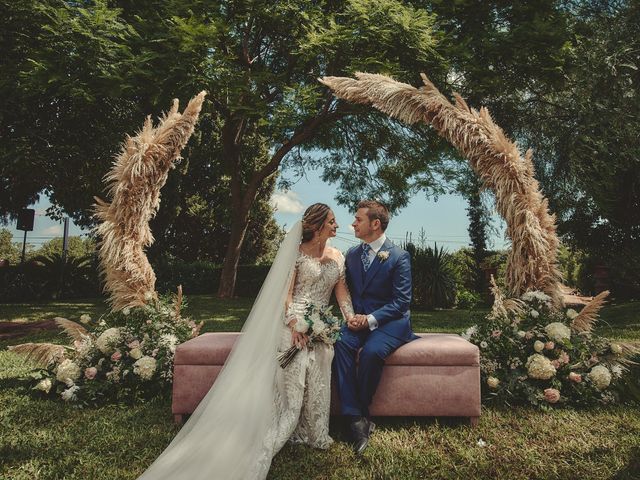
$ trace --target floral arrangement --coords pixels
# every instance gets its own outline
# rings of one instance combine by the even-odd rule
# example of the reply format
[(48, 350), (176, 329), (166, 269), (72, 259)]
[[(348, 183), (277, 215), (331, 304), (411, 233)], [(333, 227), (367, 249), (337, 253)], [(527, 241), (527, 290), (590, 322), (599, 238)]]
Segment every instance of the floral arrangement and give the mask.
[(73, 344), (69, 346), (50, 344), (27, 344), (10, 347), (15, 352), (24, 354), (39, 363), (42, 367), (30, 376), (34, 390), (82, 405), (97, 404), (107, 400), (132, 400), (151, 396), (167, 391), (172, 382), (173, 362), (176, 347), (181, 343), (198, 335), (201, 326), (180, 314), (183, 301), (180, 288), (177, 295), (172, 297), (149, 298), (149, 303), (143, 306), (125, 308), (119, 311), (111, 310), (94, 323), (88, 315), (82, 315), (79, 323), (60, 318), (55, 320), (73, 340)]
[[(314, 343), (321, 342), (332, 346), (340, 337), (340, 330), (343, 322), (332, 313), (332, 306), (324, 307), (320, 307), (309, 303), (306, 307), (302, 318), (298, 319), (293, 328), (298, 332), (308, 335), (309, 341), (306, 348), (313, 348)], [(285, 368), (291, 363), (300, 348), (294, 345), (287, 350), (278, 354), (277, 358), (281, 367)]]
[(582, 406), (620, 402), (620, 395), (616, 386), (634, 363), (631, 358), (640, 352), (634, 345), (621, 342), (613, 342), (593, 334), (592, 329), (608, 291), (597, 297), (579, 313), (572, 309), (556, 309), (550, 297), (539, 291), (527, 291), (521, 298), (505, 300), (494, 283), (495, 302), (491, 312), (484, 321), (469, 328), (462, 336), (480, 348), (480, 365), (483, 396), (487, 402), (510, 405), (526, 403), (544, 408), (550, 408), (569, 405)]

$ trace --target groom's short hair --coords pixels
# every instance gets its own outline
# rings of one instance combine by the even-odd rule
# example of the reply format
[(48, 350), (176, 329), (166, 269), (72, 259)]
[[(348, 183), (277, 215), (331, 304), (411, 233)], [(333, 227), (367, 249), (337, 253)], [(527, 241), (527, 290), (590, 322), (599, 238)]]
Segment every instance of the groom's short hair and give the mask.
[(382, 231), (385, 232), (389, 222), (389, 214), (388, 210), (385, 205), (378, 201), (374, 200), (363, 200), (358, 203), (357, 209), (366, 208), (368, 209), (367, 213), (370, 223), (377, 218), (380, 222)]

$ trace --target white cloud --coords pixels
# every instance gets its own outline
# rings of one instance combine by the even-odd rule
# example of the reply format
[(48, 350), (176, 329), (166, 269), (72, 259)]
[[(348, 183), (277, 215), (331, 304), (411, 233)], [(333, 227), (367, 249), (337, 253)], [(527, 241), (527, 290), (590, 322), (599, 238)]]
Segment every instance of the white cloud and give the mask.
[(272, 196), (270, 202), (273, 207), (280, 213), (287, 213), (298, 214), (304, 211), (304, 207), (299, 199), (299, 195), (295, 192), (291, 191), (276, 191)]
[(63, 231), (62, 226), (58, 225), (54, 225), (49, 227), (41, 231), (42, 235), (47, 236), (58, 236), (62, 235)]

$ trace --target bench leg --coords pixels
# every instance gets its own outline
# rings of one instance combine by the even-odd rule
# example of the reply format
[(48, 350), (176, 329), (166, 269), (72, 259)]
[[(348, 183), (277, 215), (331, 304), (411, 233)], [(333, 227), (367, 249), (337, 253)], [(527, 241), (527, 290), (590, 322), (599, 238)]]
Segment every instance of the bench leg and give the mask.
[(478, 426), (479, 418), (480, 417), (469, 417), (470, 426), (473, 428), (475, 428)]
[(174, 414), (174, 422), (178, 425), (182, 425), (183, 423), (183, 415), (181, 414)]

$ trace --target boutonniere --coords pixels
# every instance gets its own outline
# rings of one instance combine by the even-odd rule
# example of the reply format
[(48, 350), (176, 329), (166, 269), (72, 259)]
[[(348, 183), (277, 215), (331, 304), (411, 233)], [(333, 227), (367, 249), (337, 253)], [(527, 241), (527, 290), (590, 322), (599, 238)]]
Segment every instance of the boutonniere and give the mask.
[(381, 263), (385, 262), (389, 257), (389, 251), (380, 251), (377, 255), (377, 256)]

